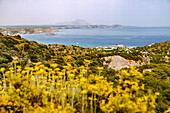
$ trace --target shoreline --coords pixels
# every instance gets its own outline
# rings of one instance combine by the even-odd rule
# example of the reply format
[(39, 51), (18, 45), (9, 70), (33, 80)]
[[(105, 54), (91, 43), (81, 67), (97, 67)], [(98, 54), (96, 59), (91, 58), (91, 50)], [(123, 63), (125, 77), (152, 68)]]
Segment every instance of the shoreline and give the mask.
[[(104, 45), (100, 45), (96, 44), (98, 45), (93, 44), (95, 45), (91, 44), (80, 44), (79, 42), (75, 43), (77, 44), (73, 43), (59, 42), (55, 43), (42, 43), (36, 40), (31, 40), (24, 37), (21, 38), (24, 38), (30, 41), (35, 41), (42, 44), (47, 45), (51, 44), (50, 45), (56, 44), (61, 45), (76, 46), (87, 48), (101, 48), (99, 47), (104, 48), (105, 48), (118, 45), (122, 45), (125, 47), (129, 48), (142, 47), (147, 46), (151, 46), (152, 44), (164, 42), (166, 41), (162, 41), (153, 43), (152, 43), (145, 45), (137, 46), (139, 45), (124, 45), (122, 43), (118, 44)], [(46, 34), (44, 33), (40, 33), (38, 34), (22, 34), (19, 36), (33, 35), (37, 35), (41, 34), (46, 36)], [(50, 36), (56, 36), (54, 35), (47, 35)], [(165, 40), (167, 41), (169, 40)]]
[[(155, 43), (158, 43), (168, 41), (170, 36), (169, 29), (164, 31), (167, 34), (162, 33), (162, 30), (159, 32), (152, 29), (149, 30), (147, 29), (143, 31), (137, 28), (133, 29), (135, 30), (113, 29), (114, 30), (105, 28), (103, 29), (97, 29), (89, 30), (91, 29), (82, 30), (78, 29), (80, 30), (65, 29), (59, 32), (53, 32), (57, 35), (46, 35), (45, 32), (37, 34), (21, 34), (22, 38), (26, 38), (24, 39), (35, 41), (46, 45), (51, 44), (70, 45), (88, 48), (104, 47), (108, 46), (109, 47), (117, 45), (121, 45), (126, 46), (131, 48), (138, 47), (150, 46)], [(138, 31), (136, 34), (136, 30)]]

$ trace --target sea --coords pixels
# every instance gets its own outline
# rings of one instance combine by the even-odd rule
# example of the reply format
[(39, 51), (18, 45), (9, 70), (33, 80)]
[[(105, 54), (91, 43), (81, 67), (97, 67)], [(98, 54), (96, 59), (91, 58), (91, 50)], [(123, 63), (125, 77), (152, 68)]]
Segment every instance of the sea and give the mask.
[(60, 29), (60, 32), (55, 32), (55, 35), (47, 35), (46, 33), (34, 34), (22, 35), (22, 38), (24, 38), (28, 40), (36, 41), (40, 43), (48, 45), (49, 44), (57, 44), (70, 45), (74, 45), (84, 47), (101, 47), (113, 45), (120, 45), (120, 44), (131, 47), (141, 47), (155, 43), (158, 43), (170, 40), (170, 27), (135, 27), (131, 28), (96, 28), (76, 29)]

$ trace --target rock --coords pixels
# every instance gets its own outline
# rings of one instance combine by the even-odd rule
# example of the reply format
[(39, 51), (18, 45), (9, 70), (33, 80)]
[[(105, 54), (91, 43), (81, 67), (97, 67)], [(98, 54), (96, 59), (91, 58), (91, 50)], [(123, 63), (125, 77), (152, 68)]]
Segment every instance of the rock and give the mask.
[(152, 72), (152, 69), (145, 69), (144, 68), (143, 73), (148, 72)]
[[(108, 68), (111, 68), (115, 70), (119, 70), (123, 68), (130, 68), (131, 64), (133, 66), (137, 66), (137, 67), (143, 64), (140, 64), (138, 61), (138, 63), (132, 60), (128, 60), (123, 57), (119, 56), (120, 55), (116, 55), (114, 56), (104, 57), (105, 61), (103, 64), (104, 65), (108, 65)], [(106, 61), (111, 61), (108, 63), (106, 63)]]

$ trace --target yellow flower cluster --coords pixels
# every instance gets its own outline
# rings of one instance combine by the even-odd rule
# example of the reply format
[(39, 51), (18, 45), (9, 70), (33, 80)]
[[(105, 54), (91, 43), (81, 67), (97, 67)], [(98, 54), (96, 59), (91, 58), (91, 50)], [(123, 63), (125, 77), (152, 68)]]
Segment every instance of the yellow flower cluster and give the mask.
[[(88, 112), (95, 113), (99, 111), (108, 112), (154, 112), (155, 102), (156, 95), (160, 95), (157, 92), (154, 96), (150, 90), (147, 94), (140, 94), (139, 91), (144, 89), (144, 85), (139, 86), (139, 80), (143, 78), (142, 74), (132, 67), (129, 72), (123, 70), (119, 74), (119, 84), (117, 87), (113, 87), (114, 82), (108, 82), (107, 79), (102, 76), (102, 67), (98, 67), (99, 73), (100, 75), (95, 74), (91, 74), (87, 76), (87, 72), (90, 72), (87, 67), (82, 66), (78, 68), (73, 67), (70, 63), (59, 69), (57, 64), (51, 64), (50, 68), (46, 67), (40, 62), (36, 63), (34, 67), (26, 67), (22, 71), (21, 66), (16, 66), (17, 61), (13, 61), (14, 67), (9, 68), (9, 70), (5, 72), (5, 68), (1, 68), (2, 76), (0, 79), (0, 112), (24, 112), (22, 113), (30, 112), (47, 113), (45, 112), (54, 113), (66, 113), (81, 112), (83, 113)], [(84, 62), (90, 63), (89, 59)]]
[(132, 66), (129, 72), (126, 70), (122, 70), (119, 74), (119, 79), (118, 81), (119, 85), (115, 88), (113, 92), (115, 92), (108, 96), (107, 103), (106, 100), (102, 100), (100, 105), (101, 109), (105, 112), (126, 112), (131, 113), (140, 112), (144, 113), (148, 112), (149, 113), (154, 113), (155, 105), (155, 100), (157, 96), (157, 95), (159, 95), (158, 91), (155, 95), (153, 94), (152, 94), (150, 90), (145, 94), (140, 93), (140, 91), (144, 90), (144, 85), (143, 83), (140, 87), (139, 84), (140, 79), (144, 79), (142, 74), (139, 72), (133, 67)]

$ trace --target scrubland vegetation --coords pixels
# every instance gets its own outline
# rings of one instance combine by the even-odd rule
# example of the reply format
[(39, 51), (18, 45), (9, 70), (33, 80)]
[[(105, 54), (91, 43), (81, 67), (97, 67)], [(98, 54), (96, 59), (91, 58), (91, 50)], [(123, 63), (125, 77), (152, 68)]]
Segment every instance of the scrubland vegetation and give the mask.
[[(137, 112), (164, 112), (168, 110), (170, 106), (170, 70), (169, 61), (170, 43), (169, 41), (149, 46), (134, 48), (128, 51), (119, 48), (112, 51), (99, 51), (93, 48), (86, 48), (75, 46), (60, 45), (56, 44), (52, 45), (44, 45), (33, 41), (29, 41), (18, 36), (8, 36), (0, 34), (0, 88), (0, 112), (26, 112), (65, 112), (96, 113), (104, 112), (108, 113), (113, 112), (122, 113), (126, 112), (130, 113)], [(139, 62), (143, 62), (145, 64), (139, 67), (134, 67), (123, 69), (116, 71), (112, 69), (108, 69), (107, 66), (103, 66), (104, 56), (112, 56), (114, 55), (119, 55), (129, 60), (133, 60)], [(146, 62), (146, 57), (149, 57), (150, 63)], [(146, 69), (151, 71), (145, 71)]]
[(25, 69), (21, 70), (21, 66), (15, 66), (19, 61), (13, 61), (14, 67), (10, 67), (8, 71), (4, 72), (6, 68), (0, 68), (3, 76), (0, 85), (0, 99), (1, 112), (57, 112), (113, 112), (154, 112), (155, 106), (155, 100), (159, 94), (159, 92), (154, 93), (150, 90), (145, 90), (145, 85), (140, 83), (144, 79), (142, 74), (135, 69), (136, 68), (131, 67), (130, 71), (123, 70), (119, 72), (118, 77), (115, 81), (117, 83), (107, 81), (107, 78), (102, 76), (103, 67), (97, 67), (98, 72), (94, 74), (89, 74), (91, 70), (87, 69), (90, 62), (89, 60), (84, 60), (85, 64), (87, 64), (87, 67), (81, 66), (77, 68), (68, 63), (60, 69), (57, 64), (51, 64), (49, 68), (41, 64), (41, 62), (36, 63), (34, 67), (25, 67)]

